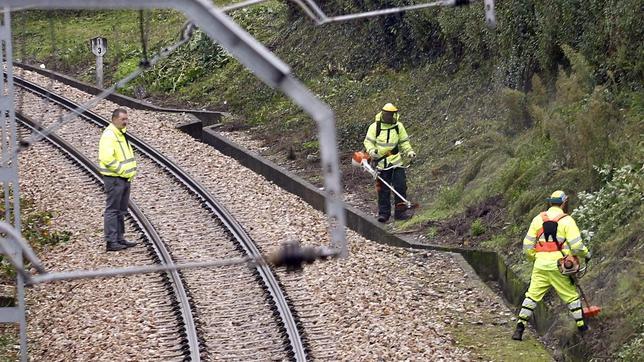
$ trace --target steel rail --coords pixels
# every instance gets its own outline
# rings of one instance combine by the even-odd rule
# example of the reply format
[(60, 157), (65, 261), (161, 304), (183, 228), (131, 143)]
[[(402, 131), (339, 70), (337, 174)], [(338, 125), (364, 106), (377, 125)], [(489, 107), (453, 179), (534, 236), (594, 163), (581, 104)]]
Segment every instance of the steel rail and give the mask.
[[(186, 292), (186, 288), (180, 275), (177, 270), (165, 272), (170, 281), (174, 296), (181, 312), (181, 317), (185, 334), (183, 344), (188, 347), (183, 352), (189, 355), (192, 361), (200, 361), (200, 349), (195, 322), (193, 317), (193, 313), (189, 298)], [(173, 265), (174, 261), (156, 229), (134, 201), (130, 199), (128, 205), (129, 213), (149, 241), (152, 249), (156, 258), (160, 264)], [(95, 179), (98, 183), (102, 184), (103, 180), (95, 164), (86, 157), (78, 150), (68, 143), (53, 133), (45, 136), (44, 138), (57, 148), (64, 152), (71, 160), (82, 168)], [(16, 120), (21, 123), (34, 132), (39, 132), (42, 128), (39, 124), (16, 111)]]
[[(151, 159), (176, 178), (203, 201), (203, 205), (213, 213), (231, 233), (248, 256), (257, 260), (262, 260), (262, 255), (253, 239), (248, 234), (242, 226), (224, 206), (203, 186), (196, 180), (190, 176), (179, 166), (136, 136), (128, 134), (131, 144), (140, 152)], [(293, 357), (298, 361), (306, 361), (306, 351), (300, 330), (283, 291), (272, 270), (264, 263), (259, 263), (255, 267), (262, 279), (276, 307), (286, 331), (292, 350)], [(43, 97), (68, 109), (78, 109), (78, 104), (60, 95), (54, 93), (34, 83), (21, 78), (14, 75), (14, 84), (19, 86), (39, 96)], [(102, 128), (107, 127), (110, 122), (91, 111), (87, 110), (81, 113), (80, 117)]]

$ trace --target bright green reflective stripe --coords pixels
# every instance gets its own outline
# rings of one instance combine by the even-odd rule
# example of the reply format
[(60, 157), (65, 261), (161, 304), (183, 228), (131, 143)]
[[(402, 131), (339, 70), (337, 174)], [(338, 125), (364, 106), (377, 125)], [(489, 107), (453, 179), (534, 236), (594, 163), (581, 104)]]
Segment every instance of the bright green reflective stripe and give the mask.
[(127, 170), (123, 172), (124, 175), (128, 175), (136, 171), (137, 169), (137, 167), (133, 167), (133, 168)]
[(135, 163), (134, 159), (133, 159), (129, 161), (126, 161), (120, 162), (119, 167), (123, 167), (130, 164)]
[[(122, 142), (118, 140), (117, 141), (122, 152), (123, 157), (127, 157), (128, 154), (132, 154), (133, 156), (133, 151), (130, 146), (128, 149), (131, 152), (127, 153), (126, 153), (122, 145), (123, 142)], [(127, 159), (124, 161), (133, 160), (133, 157), (129, 159)]]
[(116, 172), (118, 172), (123, 168), (129, 166), (129, 164), (134, 163), (135, 160), (133, 158), (128, 160), (120, 162), (118, 168), (117, 166)]
[(394, 147), (398, 144), (396, 143), (389, 143), (377, 142), (377, 146), (382, 147)]
[(577, 243), (577, 242), (581, 241), (581, 236), (579, 236), (569, 241), (570, 244), (572, 245)]
[(580, 241), (570, 246), (570, 248), (576, 250), (580, 250), (584, 248), (584, 246), (582, 242)]
[(122, 164), (134, 161), (135, 160), (132, 156), (132, 158), (126, 159), (120, 162), (122, 163)]
[(113, 160), (112, 162), (106, 164), (107, 167), (109, 167), (116, 164), (118, 162), (117, 160)]

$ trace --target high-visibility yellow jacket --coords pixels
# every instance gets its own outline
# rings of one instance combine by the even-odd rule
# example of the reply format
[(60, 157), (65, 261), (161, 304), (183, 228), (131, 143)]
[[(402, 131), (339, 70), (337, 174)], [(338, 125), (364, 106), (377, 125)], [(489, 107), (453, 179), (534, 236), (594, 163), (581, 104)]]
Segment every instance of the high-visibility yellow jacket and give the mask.
[[(563, 257), (562, 252), (566, 255), (574, 255), (584, 257), (589, 254), (589, 251), (583, 243), (579, 229), (572, 217), (568, 215), (562, 218), (558, 221), (556, 237), (559, 243), (563, 243), (561, 246), (561, 251), (538, 251), (540, 243), (546, 243), (544, 235), (539, 236), (539, 241), (536, 237), (543, 226), (544, 221), (542, 215), (537, 215), (532, 221), (528, 231), (523, 241), (523, 249), (530, 259), (535, 259), (534, 269), (547, 270), (558, 270), (557, 264), (557, 260)], [(553, 220), (564, 213), (560, 207), (552, 206), (546, 211), (548, 219)]]
[(137, 174), (137, 166), (132, 148), (125, 136), (126, 129), (120, 130), (111, 123), (103, 132), (99, 144), (99, 170), (101, 174), (108, 176), (122, 177), (130, 180)]
[(395, 124), (382, 123), (382, 111), (375, 116), (375, 122), (370, 125), (363, 143), (367, 152), (373, 157), (377, 151), (376, 158), (381, 158), (389, 152), (395, 153), (381, 159), (377, 166), (378, 169), (385, 169), (402, 166), (402, 159), (401, 154), (407, 154), (413, 150), (407, 133), (403, 124), (398, 121), (398, 114), (395, 115)]

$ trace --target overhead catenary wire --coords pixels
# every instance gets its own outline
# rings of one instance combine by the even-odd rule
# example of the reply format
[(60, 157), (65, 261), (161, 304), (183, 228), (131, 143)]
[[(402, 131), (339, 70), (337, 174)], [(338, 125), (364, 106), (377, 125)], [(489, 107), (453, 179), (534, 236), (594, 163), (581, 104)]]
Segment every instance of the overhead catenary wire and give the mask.
[[(341, 22), (350, 20), (374, 17), (434, 7), (445, 7), (460, 6), (469, 4), (471, 0), (441, 0), (428, 3), (418, 4), (377, 10), (329, 17), (321, 9), (314, 0), (290, 0), (299, 6), (309, 18), (310, 18), (318, 25), (336, 22)], [(248, 0), (221, 7), (221, 10), (227, 12), (266, 2), (268, 0)]]

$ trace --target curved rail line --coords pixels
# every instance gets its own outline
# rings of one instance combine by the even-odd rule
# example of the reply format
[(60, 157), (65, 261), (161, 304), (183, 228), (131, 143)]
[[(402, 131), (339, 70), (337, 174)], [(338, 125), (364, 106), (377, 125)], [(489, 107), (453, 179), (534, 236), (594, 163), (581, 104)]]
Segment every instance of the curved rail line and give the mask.
[[(134, 147), (140, 152), (151, 159), (168, 172), (195, 194), (203, 201), (203, 206), (215, 215), (232, 234), (247, 255), (256, 258), (262, 257), (258, 247), (241, 225), (233, 216), (209, 191), (172, 161), (136, 136), (130, 134), (129, 139)], [(268, 265), (257, 265), (256, 269), (263, 281), (270, 295), (280, 317), (287, 335), (293, 358), (298, 361), (305, 361), (307, 355), (299, 325), (294, 316), (279, 282)], [(21, 78), (14, 75), (14, 84), (36, 95), (47, 99), (69, 110), (76, 110), (80, 106), (69, 99), (52, 92), (34, 83)], [(110, 122), (88, 110), (81, 113), (79, 117), (102, 128), (107, 127)]]
[[(181, 316), (182, 325), (185, 334), (182, 335), (183, 352), (193, 361), (200, 361), (199, 341), (190, 301), (186, 291), (184, 283), (178, 271), (167, 271), (167, 276)], [(158, 234), (155, 228), (133, 200), (130, 200), (128, 207), (131, 215), (147, 239), (157, 262), (162, 264), (173, 265), (173, 261), (168, 250)], [(54, 134), (51, 134), (45, 137), (51, 144), (65, 153), (72, 161), (76, 163), (94, 178), (98, 182), (102, 184), (102, 179), (96, 165), (75, 148)], [(38, 132), (41, 128), (38, 124), (16, 111), (16, 120), (34, 132)]]

